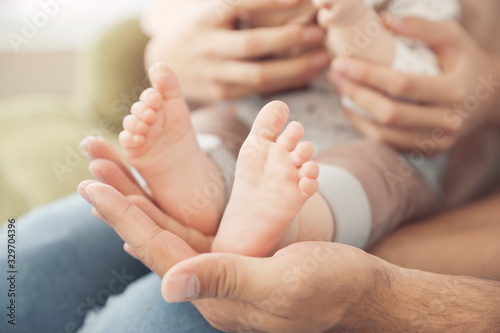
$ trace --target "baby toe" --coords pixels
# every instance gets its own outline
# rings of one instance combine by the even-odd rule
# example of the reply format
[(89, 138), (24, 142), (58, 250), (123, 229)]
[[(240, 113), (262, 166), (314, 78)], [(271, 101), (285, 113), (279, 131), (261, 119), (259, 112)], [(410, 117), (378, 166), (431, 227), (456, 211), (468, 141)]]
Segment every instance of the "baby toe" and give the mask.
[(289, 113), (288, 107), (285, 103), (276, 101), (268, 104), (260, 111), (256, 118), (252, 127), (251, 132), (258, 138), (262, 140), (269, 141), (276, 141), (280, 133), (284, 127), (288, 119)]
[(290, 152), (294, 150), (299, 142), (302, 138), (304, 134), (304, 129), (302, 125), (298, 122), (294, 121), (289, 124), (285, 129), (283, 133), (278, 137), (277, 143), (284, 147), (288, 151)]
[(152, 88), (148, 88), (142, 93), (140, 97), (140, 101), (150, 108), (157, 110), (162, 106), (163, 101), (162, 96), (156, 89)]
[(304, 177), (300, 179), (299, 184), (299, 188), (303, 195), (307, 197), (311, 197), (313, 195), (317, 192), (319, 186), (319, 182), (315, 179), (307, 178), (308, 177)]
[(300, 142), (297, 146), (295, 150), (291, 152), (291, 157), (294, 162), (297, 166), (298, 167), (302, 166), (304, 163), (311, 159), (314, 153), (313, 145), (309, 142)]
[(123, 125), (124, 128), (134, 134), (146, 134), (149, 129), (149, 126), (144, 122), (135, 116), (133, 115), (129, 115), (124, 118)]
[(135, 149), (141, 147), (144, 143), (146, 138), (142, 135), (135, 134), (127, 130), (123, 130), (119, 135), (119, 141), (123, 148), (128, 149)]
[(319, 175), (319, 167), (315, 161), (309, 161), (304, 164), (300, 170), (300, 174), (302, 177), (306, 177), (312, 179), (317, 179)]

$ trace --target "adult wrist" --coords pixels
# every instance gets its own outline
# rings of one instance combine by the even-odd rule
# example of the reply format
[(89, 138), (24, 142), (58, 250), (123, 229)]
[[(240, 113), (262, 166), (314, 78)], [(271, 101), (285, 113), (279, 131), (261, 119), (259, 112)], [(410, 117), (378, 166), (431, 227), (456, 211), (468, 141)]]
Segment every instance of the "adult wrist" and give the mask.
[(379, 280), (373, 284), (373, 291), (365, 293), (365, 298), (361, 299), (346, 317), (341, 326), (337, 326), (332, 332), (430, 332), (495, 332), (500, 331), (500, 319), (497, 312), (500, 307), (500, 283), (491, 281), (466, 277), (448, 276), (401, 268), (391, 264), (387, 264), (374, 275)]
[(354, 278), (352, 284), (358, 284), (360, 280), (366, 282), (361, 285), (352, 285), (353, 288), (361, 288), (362, 290), (359, 297), (355, 301), (350, 303), (345, 309), (342, 320), (333, 327), (330, 332), (378, 332), (387, 331), (387, 327), (391, 326), (387, 320), (386, 315), (395, 311), (393, 304), (395, 299), (399, 297), (398, 290), (394, 289), (393, 282), (403, 282), (406, 278), (400, 268), (370, 255), (372, 261), (363, 274), (366, 276), (362, 279)]

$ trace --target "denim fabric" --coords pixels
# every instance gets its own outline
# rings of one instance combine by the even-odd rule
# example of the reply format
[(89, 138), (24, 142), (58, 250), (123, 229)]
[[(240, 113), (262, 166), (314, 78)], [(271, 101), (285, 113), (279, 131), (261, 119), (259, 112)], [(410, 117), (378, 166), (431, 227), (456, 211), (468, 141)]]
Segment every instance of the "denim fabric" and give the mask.
[[(0, 233), (0, 311), (0, 332), (25, 333), (122, 332), (219, 332), (210, 326), (190, 303), (180, 304), (168, 304), (163, 301), (160, 292), (160, 279), (143, 265), (123, 251), (123, 242), (113, 230), (92, 215), (91, 206), (75, 194), (45, 206), (37, 208), (16, 221), (16, 326), (8, 325), (7, 308), (9, 299), (7, 293), (10, 283), (7, 279), (7, 231), (5, 226)], [(86, 317), (85, 328), (81, 327)]]

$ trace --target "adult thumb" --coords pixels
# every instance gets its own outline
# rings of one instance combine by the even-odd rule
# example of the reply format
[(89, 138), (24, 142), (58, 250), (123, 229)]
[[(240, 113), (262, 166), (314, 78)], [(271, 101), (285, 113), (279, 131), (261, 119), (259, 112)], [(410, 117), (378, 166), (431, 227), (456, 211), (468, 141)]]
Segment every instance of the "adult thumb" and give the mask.
[(174, 303), (207, 298), (233, 299), (245, 301), (253, 301), (265, 296), (270, 286), (269, 275), (269, 259), (253, 258), (229, 254), (213, 253), (199, 255), (181, 262), (170, 269), (164, 277), (162, 283), (162, 295), (167, 302)]
[(384, 21), (387, 27), (395, 32), (396, 34), (420, 40), (435, 48), (437, 48), (445, 45), (454, 44), (466, 35), (463, 29), (457, 21), (432, 21), (416, 17), (386, 17)]

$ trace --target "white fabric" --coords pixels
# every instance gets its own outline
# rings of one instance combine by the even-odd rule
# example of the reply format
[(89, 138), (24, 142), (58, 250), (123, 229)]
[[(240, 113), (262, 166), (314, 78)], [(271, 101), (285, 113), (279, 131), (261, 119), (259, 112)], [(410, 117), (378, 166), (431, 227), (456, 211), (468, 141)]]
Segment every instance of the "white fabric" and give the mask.
[(319, 191), (330, 205), (335, 221), (335, 242), (346, 244), (364, 249), (368, 243), (372, 227), (371, 207), (367, 196), (361, 184), (351, 173), (344, 169), (335, 166), (320, 164), (319, 187)]

